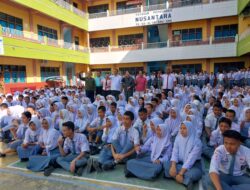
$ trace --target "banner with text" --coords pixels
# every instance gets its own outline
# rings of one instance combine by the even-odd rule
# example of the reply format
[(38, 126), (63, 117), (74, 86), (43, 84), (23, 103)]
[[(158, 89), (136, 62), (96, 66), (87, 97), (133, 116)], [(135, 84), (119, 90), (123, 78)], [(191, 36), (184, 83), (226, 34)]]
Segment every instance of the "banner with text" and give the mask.
[(172, 22), (172, 10), (158, 10), (156, 11), (150, 11), (139, 13), (136, 14), (135, 20), (136, 26), (154, 25), (159, 24), (169, 23)]

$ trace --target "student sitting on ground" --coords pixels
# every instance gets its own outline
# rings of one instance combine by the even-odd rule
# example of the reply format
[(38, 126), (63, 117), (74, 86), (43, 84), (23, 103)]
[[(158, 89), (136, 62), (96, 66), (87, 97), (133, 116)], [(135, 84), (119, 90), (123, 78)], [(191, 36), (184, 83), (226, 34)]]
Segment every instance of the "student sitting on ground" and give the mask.
[[(105, 163), (102, 163), (102, 166), (103, 170), (107, 170), (114, 169), (115, 165), (119, 163), (123, 163), (127, 161), (128, 159), (132, 158), (135, 153), (135, 151), (134, 146), (138, 146), (140, 142), (139, 138), (139, 134), (137, 130), (136, 129), (132, 127), (132, 124), (134, 119), (134, 115), (131, 111), (127, 111), (124, 113), (123, 120), (123, 125), (115, 130), (112, 140), (111, 146), (107, 147), (107, 149), (104, 149), (106, 157), (106, 159)], [(92, 166), (88, 165), (88, 169)], [(92, 163), (87, 163), (90, 164)]]
[(105, 166), (107, 159), (108, 159), (112, 156), (112, 152), (108, 150), (110, 150), (113, 136), (118, 127), (118, 125), (117, 121), (115, 117), (110, 115), (106, 119), (106, 124), (104, 127), (104, 131), (102, 137), (103, 146), (99, 156), (98, 159), (94, 159), (90, 158), (88, 161), (87, 173), (89, 173), (94, 169), (98, 172), (100, 172), (106, 168), (102, 166)]
[[(91, 122), (89, 126), (87, 126), (88, 135), (89, 141), (91, 148), (92, 149), (92, 147), (96, 148), (100, 143), (101, 145), (101, 138), (103, 133), (103, 129), (105, 125), (105, 118), (106, 108), (104, 106), (100, 106), (98, 109), (98, 117), (92, 121)], [(92, 152), (94, 151), (90, 151)]]
[(18, 146), (20, 146), (23, 142), (25, 135), (25, 133), (29, 126), (29, 122), (30, 122), (32, 116), (30, 112), (26, 111), (24, 112), (23, 112), (21, 117), (22, 121), (22, 123), (17, 127), (19, 128), (14, 127), (10, 129), (11, 133), (12, 133), (13, 137), (14, 140), (8, 144), (8, 148), (2, 152), (0, 153), (0, 157), (4, 157), (7, 155), (5, 154), (16, 152)]
[(210, 177), (208, 180), (211, 187), (208, 189), (225, 190), (249, 190), (250, 184), (250, 177), (246, 173), (246, 169), (250, 167), (250, 149), (240, 144), (243, 139), (242, 136), (237, 131), (229, 130), (223, 133), (224, 140), (224, 144), (218, 147), (215, 151), (210, 164), (210, 168), (209, 173)]
[(231, 129), (231, 125), (232, 123), (230, 119), (223, 117), (219, 120), (219, 127), (215, 130), (212, 133), (210, 137), (210, 142), (209, 140), (208, 145), (203, 145), (203, 154), (206, 158), (211, 159), (211, 158), (213, 154), (215, 149), (219, 146), (223, 144), (223, 135), (222, 135), (226, 130), (230, 130)]
[(40, 137), (42, 131), (41, 130), (41, 123), (39, 119), (34, 117), (30, 122), (29, 124), (29, 128), (27, 129), (25, 133), (25, 137), (22, 145), (17, 148), (18, 157), (19, 157), (21, 161), (28, 161), (29, 157), (32, 155), (36, 155), (38, 151), (36, 144), (37, 145), (38, 145), (38, 141)]
[(245, 143), (245, 147), (246, 145), (249, 149), (250, 147), (250, 107), (246, 108), (245, 108), (243, 112), (243, 121), (241, 123), (240, 128), (240, 132), (242, 136), (246, 138)]
[(171, 160), (164, 163), (165, 177), (168, 178), (174, 178), (177, 182), (185, 185), (188, 190), (193, 190), (193, 182), (200, 180), (202, 176), (201, 156), (202, 150), (202, 145), (201, 141), (197, 137), (194, 127), (191, 122), (185, 121), (181, 124), (179, 133), (176, 138), (174, 144)]
[(132, 159), (128, 161), (125, 167), (125, 176), (128, 177), (137, 177), (142, 179), (149, 180), (156, 178), (160, 173), (161, 172), (163, 167), (163, 163), (169, 160), (171, 156), (172, 150), (171, 136), (170, 129), (166, 124), (161, 124), (157, 126), (156, 127), (156, 134), (152, 136), (147, 141), (143, 146), (138, 146), (135, 148), (137, 153), (137, 157), (136, 159)]
[(37, 155), (31, 156), (29, 158), (28, 165), (27, 163), (27, 168), (34, 172), (43, 171), (44, 169), (44, 175), (47, 176), (54, 170), (54, 167), (56, 160), (57, 157), (61, 155), (59, 151), (57, 142), (60, 135), (60, 132), (53, 127), (53, 122), (51, 118), (49, 117), (45, 117), (42, 121), (42, 132), (39, 140), (39, 144), (37, 146)]
[(62, 136), (58, 141), (58, 144), (61, 156), (57, 158), (56, 162), (64, 169), (71, 172), (72, 173), (81, 176), (83, 171), (83, 167), (87, 164), (87, 161), (89, 157), (89, 144), (85, 135), (79, 133), (75, 133), (74, 129), (75, 127), (73, 122), (70, 121), (63, 123), (62, 128), (63, 136), (67, 139), (63, 140)]

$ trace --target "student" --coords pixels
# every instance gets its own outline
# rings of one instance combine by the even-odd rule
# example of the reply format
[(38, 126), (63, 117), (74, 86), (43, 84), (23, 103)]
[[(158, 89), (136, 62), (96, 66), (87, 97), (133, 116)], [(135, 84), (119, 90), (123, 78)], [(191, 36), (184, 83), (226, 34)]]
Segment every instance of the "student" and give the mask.
[(241, 141), (243, 140), (242, 136), (237, 131), (229, 130), (223, 133), (224, 140), (224, 144), (218, 147), (215, 151), (211, 161), (209, 173), (209, 184), (211, 187), (211, 189), (222, 190), (249, 190), (250, 184), (250, 177), (246, 173), (246, 169), (250, 167), (250, 151), (248, 148), (241, 145)]
[(177, 108), (173, 107), (172, 107), (169, 112), (169, 117), (165, 120), (165, 124), (170, 128), (171, 135), (171, 139), (173, 143), (175, 138), (178, 133), (180, 124), (181, 124), (181, 120), (179, 112)]
[(71, 173), (76, 174), (81, 177), (83, 171), (83, 167), (87, 164), (87, 160), (89, 157), (89, 144), (85, 135), (77, 133), (75, 133), (75, 127), (73, 122), (69, 121), (64, 123), (63, 124), (62, 130), (64, 138), (66, 138), (64, 141), (62, 137), (58, 139), (58, 145), (60, 152), (61, 156), (57, 158), (56, 162), (64, 169), (71, 172)]
[(137, 177), (142, 179), (149, 180), (156, 178), (159, 175), (163, 168), (163, 163), (164, 163), (170, 159), (172, 151), (172, 147), (171, 138), (170, 128), (165, 124), (161, 124), (157, 126), (156, 127), (156, 135), (150, 137), (147, 141), (143, 146), (138, 146), (135, 148), (137, 153), (138, 154), (136, 159), (132, 159), (128, 161), (125, 167), (125, 176), (128, 177)]
[(104, 106), (100, 106), (98, 109), (98, 117), (94, 120), (91, 122), (89, 126), (87, 126), (88, 136), (90, 145), (94, 147), (97, 147), (98, 144), (101, 144), (101, 138), (103, 133), (103, 129), (105, 124), (105, 118), (106, 108)]
[(171, 160), (164, 163), (165, 177), (168, 178), (174, 178), (177, 182), (186, 185), (187, 189), (192, 190), (193, 183), (201, 179), (202, 175), (201, 161), (202, 145), (201, 141), (197, 138), (194, 127), (190, 121), (184, 121), (181, 125), (179, 133), (175, 140), (172, 155)]
[(141, 135), (142, 144), (143, 144), (154, 135), (155, 135), (156, 129), (157, 126), (161, 124), (163, 124), (163, 120), (157, 117), (154, 118), (150, 120), (148, 125), (144, 125), (142, 129), (142, 137)]
[(112, 102), (109, 107), (110, 108), (108, 112), (107, 110), (106, 116), (110, 116), (111, 115), (115, 117), (117, 117), (117, 103), (116, 102)]
[(37, 151), (37, 146), (39, 138), (41, 134), (41, 125), (40, 120), (36, 119), (38, 118), (33, 118), (29, 123), (29, 127), (26, 131), (24, 140), (21, 146), (17, 147), (17, 149), (18, 157), (19, 157), (21, 161), (28, 161), (29, 156), (34, 155), (36, 155), (38, 150)]
[(28, 126), (32, 116), (30, 112), (26, 111), (24, 112), (23, 112), (21, 117), (22, 121), (22, 124), (18, 126), (18, 128), (13, 127), (13, 128), (10, 129), (12, 134), (13, 134), (14, 141), (10, 142), (7, 149), (0, 153), (0, 157), (4, 157), (9, 153), (16, 152), (18, 146), (20, 146), (23, 142), (25, 135), (25, 133), (28, 128)]
[(83, 134), (87, 133), (86, 128), (88, 123), (87, 118), (87, 113), (86, 109), (82, 108), (81, 108), (79, 109), (78, 109), (76, 118), (74, 123), (75, 125), (76, 132), (85, 133)]
[(243, 119), (240, 126), (240, 132), (242, 136), (246, 139), (244, 144), (249, 148), (250, 148), (250, 107), (246, 108), (245, 108), (243, 112)]
[(60, 109), (59, 116), (60, 117), (59, 124), (59, 128), (60, 132), (62, 132), (62, 128), (63, 124), (64, 123), (68, 121), (72, 121), (73, 119), (71, 116), (70, 112), (66, 109), (62, 109), (61, 111)]
[(226, 118), (230, 119), (232, 123), (231, 128), (231, 129), (236, 131), (239, 132), (240, 132), (240, 125), (235, 122), (236, 118), (235, 120), (236, 115), (235, 111), (231, 109), (228, 109), (226, 112)]
[[(140, 144), (139, 139), (139, 135), (138, 131), (134, 128), (133, 129), (132, 125), (134, 118), (134, 116), (132, 112), (128, 111), (126, 111), (123, 116), (123, 125), (115, 130), (112, 140), (111, 146), (107, 149), (105, 150), (106, 152), (107, 157), (106, 158), (106, 162), (102, 164), (102, 166), (103, 170), (107, 170), (114, 169), (114, 168), (116, 164), (125, 162), (130, 158), (132, 158), (135, 153), (135, 151), (134, 146), (138, 146)], [(92, 163), (88, 163), (88, 168), (90, 168)]]
[(213, 154), (215, 149), (219, 146), (223, 144), (223, 135), (222, 135), (226, 130), (230, 130), (231, 128), (232, 123), (230, 119), (223, 117), (222, 117), (219, 122), (219, 127), (211, 133), (210, 140), (207, 145), (204, 145), (203, 150), (203, 154), (206, 158), (211, 159), (211, 158)]
[[(38, 145), (37, 146), (38, 152), (37, 150), (38, 155), (30, 156), (29, 159), (27, 166), (28, 169), (35, 172), (42, 171), (44, 170), (44, 175), (47, 176), (54, 170), (53, 166), (55, 164), (56, 160), (57, 157), (61, 155), (59, 151), (57, 142), (60, 135), (59, 131), (53, 128), (53, 123), (51, 118), (49, 117), (45, 117), (42, 121), (42, 130)], [(51, 170), (51, 167), (52, 167), (53, 170)]]
[[(91, 157), (88, 161), (87, 173), (90, 173), (94, 167), (94, 169), (98, 172), (102, 172), (101, 171), (106, 169), (105, 166), (106, 161), (112, 156), (112, 152), (108, 150), (110, 150), (113, 136), (118, 127), (118, 124), (116, 118), (113, 116), (108, 116), (106, 119), (106, 124), (104, 127), (104, 129), (102, 137), (103, 146), (99, 156), (98, 159), (96, 159), (92, 160)], [(93, 166), (93, 168), (91, 167)]]
[(148, 127), (150, 124), (150, 122), (148, 118), (147, 117), (147, 109), (143, 108), (140, 108), (138, 112), (139, 117), (138, 118), (133, 125), (134, 128), (138, 130), (141, 142), (145, 143), (144, 142), (142, 137), (144, 136), (143, 135), (143, 129)]
[(222, 105), (218, 103), (217, 103), (215, 104), (214, 104), (213, 108), (213, 112), (211, 114), (207, 115), (204, 122), (205, 122), (205, 130), (207, 138), (209, 139), (213, 130), (217, 129), (217, 128), (219, 121), (219, 120), (222, 116)]

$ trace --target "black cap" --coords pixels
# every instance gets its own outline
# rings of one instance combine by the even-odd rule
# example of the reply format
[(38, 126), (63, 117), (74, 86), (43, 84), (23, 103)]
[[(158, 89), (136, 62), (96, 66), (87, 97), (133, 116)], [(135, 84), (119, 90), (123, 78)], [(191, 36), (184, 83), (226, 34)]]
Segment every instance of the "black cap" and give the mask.
[(247, 139), (244, 137), (238, 132), (234, 130), (228, 130), (223, 133), (223, 137), (232, 138), (240, 141), (243, 142)]

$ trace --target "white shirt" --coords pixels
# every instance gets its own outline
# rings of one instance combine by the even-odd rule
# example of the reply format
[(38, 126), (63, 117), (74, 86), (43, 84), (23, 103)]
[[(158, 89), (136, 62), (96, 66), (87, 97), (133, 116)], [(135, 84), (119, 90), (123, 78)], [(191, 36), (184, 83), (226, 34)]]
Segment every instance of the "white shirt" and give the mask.
[[(213, 156), (212, 156), (209, 173), (213, 173), (212, 172), (219, 174), (221, 172), (225, 174), (229, 174), (230, 163), (232, 158), (232, 157), (226, 150), (224, 145), (222, 145), (217, 148), (216, 149)], [(238, 150), (236, 154), (236, 158), (234, 168), (233, 176), (241, 176), (245, 173), (247, 168), (250, 168), (250, 149), (241, 145)]]
[(163, 76), (162, 74), (163, 83), (162, 88), (165, 89), (173, 89), (174, 87), (174, 82), (176, 82), (176, 76), (175, 78), (174, 74), (164, 74)]
[(120, 91), (121, 91), (121, 83), (122, 77), (120, 75), (116, 75), (115, 77), (115, 75), (111, 75), (110, 77), (111, 81), (111, 90)]

